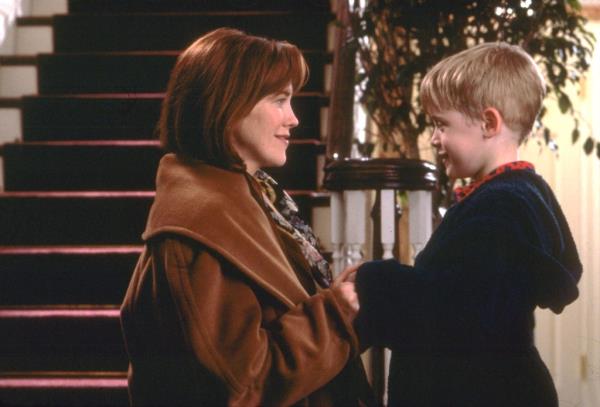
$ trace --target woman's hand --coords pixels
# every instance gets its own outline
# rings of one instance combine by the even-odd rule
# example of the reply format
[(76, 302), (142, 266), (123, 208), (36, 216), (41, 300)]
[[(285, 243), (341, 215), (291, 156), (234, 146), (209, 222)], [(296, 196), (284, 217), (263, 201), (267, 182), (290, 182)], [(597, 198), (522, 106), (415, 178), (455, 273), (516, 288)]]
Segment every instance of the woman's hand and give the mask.
[(339, 284), (343, 282), (354, 282), (356, 277), (356, 273), (358, 269), (362, 264), (363, 263), (358, 263), (358, 264), (351, 266), (350, 266), (343, 271), (336, 277), (334, 281), (334, 285)]

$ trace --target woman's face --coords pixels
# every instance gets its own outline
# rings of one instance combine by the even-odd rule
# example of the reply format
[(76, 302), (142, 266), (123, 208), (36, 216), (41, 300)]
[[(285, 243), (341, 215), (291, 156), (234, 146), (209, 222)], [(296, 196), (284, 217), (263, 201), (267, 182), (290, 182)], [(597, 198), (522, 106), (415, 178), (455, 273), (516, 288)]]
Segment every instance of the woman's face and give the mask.
[(279, 92), (268, 95), (259, 101), (248, 115), (242, 119), (232, 139), (232, 146), (246, 165), (248, 172), (252, 174), (262, 167), (278, 167), (284, 165), (286, 161), (286, 151), (289, 144), (290, 130), (298, 125), (298, 121), (291, 107), (292, 88), (291, 84)]

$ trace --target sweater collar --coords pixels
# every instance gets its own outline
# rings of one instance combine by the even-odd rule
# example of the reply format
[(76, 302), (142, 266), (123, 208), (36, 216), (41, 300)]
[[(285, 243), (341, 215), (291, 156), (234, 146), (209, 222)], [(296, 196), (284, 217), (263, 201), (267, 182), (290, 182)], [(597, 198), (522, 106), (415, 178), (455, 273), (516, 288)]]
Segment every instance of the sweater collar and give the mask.
[(454, 189), (455, 198), (457, 202), (460, 202), (480, 187), (504, 172), (519, 170), (536, 171), (532, 163), (525, 161), (515, 161), (501, 165), (479, 180), (470, 183), (463, 187), (458, 187)]

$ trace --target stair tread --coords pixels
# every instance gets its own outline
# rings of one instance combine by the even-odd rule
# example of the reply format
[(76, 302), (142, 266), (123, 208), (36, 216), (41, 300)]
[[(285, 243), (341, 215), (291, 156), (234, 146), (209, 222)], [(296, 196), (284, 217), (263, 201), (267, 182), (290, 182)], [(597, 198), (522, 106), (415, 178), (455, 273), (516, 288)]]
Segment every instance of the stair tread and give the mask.
[[(113, 198), (117, 199), (124, 198), (141, 198), (145, 199), (154, 197), (155, 192), (146, 190), (134, 191), (95, 191), (6, 191), (0, 192), (0, 199), (5, 198), (44, 199), (98, 199)], [(313, 197), (317, 198), (330, 196), (330, 191), (306, 189), (291, 189), (285, 191), (291, 196)], [(60, 247), (66, 246), (73, 247), (77, 245), (56, 245)], [(109, 247), (109, 245), (99, 245)]]
[(37, 64), (37, 55), (23, 54), (25, 55), (0, 55), (0, 67), (13, 66), (28, 66)]
[(143, 245), (86, 245), (58, 245), (56, 246), (0, 246), (0, 256), (5, 255), (90, 255), (123, 254), (141, 253)]
[[(163, 92), (129, 92), (125, 93), (87, 93), (65, 94), (35, 95), (30, 95), (24, 96), (24, 98), (31, 99), (116, 99), (120, 100), (125, 99), (164, 99), (165, 93)], [(326, 93), (318, 91), (302, 91), (295, 94), (293, 98), (319, 98), (328, 101), (328, 96)]]
[[(10, 142), (4, 144), (6, 145), (17, 146), (25, 148), (30, 147), (88, 147), (92, 148), (101, 146), (124, 147), (160, 147), (160, 140), (52, 140), (50, 141), (40, 141)], [(296, 139), (292, 137), (290, 140), (290, 144), (324, 146), (324, 142), (318, 139)]]
[(146, 0), (112, 1), (69, 0), (68, 7), (70, 13), (93, 12), (102, 12), (107, 10), (147, 12), (152, 11), (172, 11), (176, 10), (189, 11), (200, 9), (225, 10), (241, 10), (251, 8), (255, 9), (259, 8), (263, 10), (280, 9), (292, 10), (311, 8), (311, 9), (328, 10), (331, 8), (329, 0), (312, 0), (308, 2), (304, 0), (289, 1), (281, 2), (280, 0), (245, 1), (236, 0), (228, 1), (221, 0), (217, 1), (201, 0), (203, 1), (185, 0), (170, 0), (166, 1), (154, 0), (150, 2)]
[(255, 16), (276, 17), (289, 16), (293, 17), (310, 15), (317, 16), (324, 16), (333, 18), (334, 14), (330, 11), (306, 9), (308, 10), (236, 10), (186, 11), (162, 11), (142, 12), (115, 12), (93, 13), (61, 14), (57, 14), (53, 16), (27, 17), (18, 17), (23, 24), (40, 24), (54, 18), (68, 18), (75, 19), (101, 17), (156, 17), (160, 17), (171, 18), (175, 17), (186, 18), (192, 18), (200, 16), (230, 16), (244, 18)]
[(5, 388), (38, 388), (42, 387), (53, 388), (84, 388), (88, 387), (101, 388), (123, 388), (127, 387), (127, 373), (123, 372), (104, 374), (80, 372), (73, 374), (66, 374), (58, 372), (50, 372), (45, 374), (38, 372), (29, 373), (25, 372), (20, 372), (0, 375), (0, 389)]
[(0, 319), (7, 318), (27, 318), (31, 319), (44, 318), (64, 318), (68, 319), (91, 318), (119, 318), (119, 305), (114, 304), (110, 305), (88, 304), (84, 305), (79, 304), (77, 305), (36, 305), (0, 306)]

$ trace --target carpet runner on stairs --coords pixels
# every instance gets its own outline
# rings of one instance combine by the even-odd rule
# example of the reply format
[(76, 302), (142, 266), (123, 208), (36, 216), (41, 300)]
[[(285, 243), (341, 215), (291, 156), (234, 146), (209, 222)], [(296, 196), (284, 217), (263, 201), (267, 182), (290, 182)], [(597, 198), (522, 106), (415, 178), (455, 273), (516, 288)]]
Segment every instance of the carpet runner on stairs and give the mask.
[(204, 32), (223, 26), (236, 27), (253, 34), (288, 40), (303, 49), (311, 71), (310, 81), (292, 103), (301, 124), (294, 131), (286, 168), (269, 171), (295, 197), (304, 218), (310, 222), (313, 207), (328, 206), (329, 194), (320, 191), (319, 168), (322, 163), (324, 118), (329, 101), (326, 89), (332, 59), (327, 36), (333, 22), (329, 0), (127, 0), (69, 0), (69, 14), (26, 20), (28, 24), (52, 24), (54, 52), (36, 55), (38, 94), (0, 101), (21, 109), (23, 140), (1, 146), (6, 189), (0, 195), (0, 340), (0, 406), (127, 406), (126, 357), (119, 326), (118, 309), (142, 246), (141, 235), (152, 200), (156, 165), (162, 155), (154, 131), (168, 76), (179, 52)]

